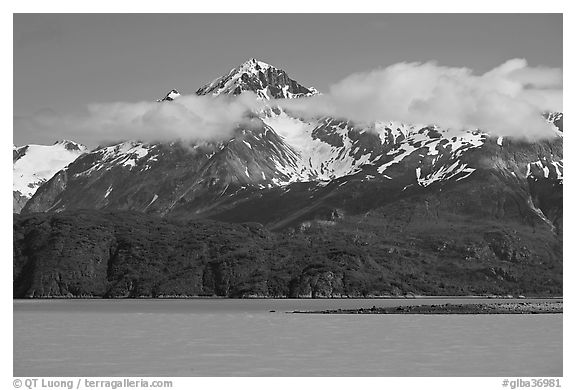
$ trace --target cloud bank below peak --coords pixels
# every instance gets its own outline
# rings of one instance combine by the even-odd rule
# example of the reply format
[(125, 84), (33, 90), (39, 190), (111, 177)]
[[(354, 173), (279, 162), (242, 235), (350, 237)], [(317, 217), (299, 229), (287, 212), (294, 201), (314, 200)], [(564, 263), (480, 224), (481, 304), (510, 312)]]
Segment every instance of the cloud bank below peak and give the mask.
[(326, 93), (305, 98), (259, 101), (254, 93), (244, 93), (238, 96), (209, 96), (183, 95), (171, 102), (122, 102), (89, 104), (85, 113), (73, 115), (61, 115), (46, 109), (31, 116), (14, 116), (14, 131), (43, 136), (50, 134), (56, 139), (66, 138), (89, 144), (132, 139), (148, 142), (165, 142), (180, 141), (189, 142), (216, 141), (231, 138), (237, 126), (259, 126), (263, 124), (251, 114), (271, 105), (277, 105), (304, 117), (329, 116), (350, 119), (357, 122), (394, 121), (416, 124), (434, 125), (457, 130), (481, 129), (495, 135), (536, 140), (556, 135), (554, 127), (543, 119), (542, 113), (548, 111), (562, 111), (562, 68), (530, 67), (524, 59), (512, 59), (483, 74), (476, 75), (471, 69), (441, 66), (434, 62), (418, 63), (399, 63), (369, 72), (355, 73), (332, 85)]
[(219, 141), (231, 137), (238, 126), (262, 126), (250, 113), (259, 109), (259, 103), (254, 94), (247, 93), (239, 96), (209, 96), (183, 95), (172, 101), (162, 102), (151, 101), (135, 102), (120, 102), (89, 104), (84, 113), (72, 115), (61, 115), (49, 110), (42, 110), (30, 116), (15, 117), (14, 123), (15, 131), (21, 130), (41, 134), (61, 134), (60, 138), (78, 139), (87, 144), (99, 144), (125, 140), (137, 140), (147, 142), (165, 142), (180, 141), (187, 142)]
[(440, 66), (434, 62), (418, 63), (400, 63), (368, 72), (355, 73), (332, 85), (327, 93), (309, 98), (279, 102), (277, 103), (302, 115), (326, 115), (347, 118), (359, 121), (387, 121), (394, 120), (408, 123), (431, 124), (457, 129), (481, 129), (497, 135), (531, 139), (545, 138), (555, 134), (553, 127), (542, 118), (542, 113), (548, 111), (562, 111), (562, 72), (561, 68), (529, 67), (525, 59), (512, 59), (481, 75), (475, 75), (471, 69)]

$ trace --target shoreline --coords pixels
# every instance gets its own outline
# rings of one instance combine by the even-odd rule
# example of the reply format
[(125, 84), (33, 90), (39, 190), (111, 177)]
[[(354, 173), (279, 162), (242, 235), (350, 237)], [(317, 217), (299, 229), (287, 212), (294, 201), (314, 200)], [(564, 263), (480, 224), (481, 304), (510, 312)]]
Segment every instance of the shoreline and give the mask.
[(516, 296), (508, 295), (504, 296), (494, 295), (463, 295), (459, 296), (427, 295), (408, 295), (404, 296), (373, 296), (361, 297), (357, 296), (347, 297), (343, 296), (333, 297), (273, 297), (259, 296), (237, 297), (213, 296), (170, 296), (148, 297), (143, 296), (139, 297), (111, 297), (89, 296), (50, 296), (28, 297), (13, 297), (13, 300), (29, 301), (30, 300), (227, 300), (306, 300), (367, 300), (371, 299), (378, 300), (395, 300), (402, 299), (406, 300), (425, 299), (483, 299), (506, 300), (518, 300), (522, 301), (537, 300), (563, 300), (563, 296)]
[(370, 308), (325, 310), (317, 311), (294, 311), (290, 313), (299, 314), (423, 314), (427, 315), (440, 314), (559, 314), (563, 313), (563, 301), (556, 301), (554, 302), (547, 302), (531, 303), (527, 302), (507, 303), (454, 304), (450, 303), (437, 305), (425, 305), (382, 307), (379, 308), (375, 307)]

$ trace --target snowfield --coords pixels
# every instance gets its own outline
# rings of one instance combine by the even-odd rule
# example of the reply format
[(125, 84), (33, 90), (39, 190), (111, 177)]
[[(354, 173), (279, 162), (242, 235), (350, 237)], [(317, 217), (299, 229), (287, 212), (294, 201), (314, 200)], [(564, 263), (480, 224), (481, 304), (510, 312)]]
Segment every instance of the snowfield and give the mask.
[(64, 168), (87, 150), (86, 146), (69, 141), (61, 141), (51, 145), (30, 145), (19, 147), (13, 146), (13, 150), (15, 154), (22, 153), (13, 164), (13, 191), (17, 191), (24, 196), (30, 198), (41, 185), (59, 171)]

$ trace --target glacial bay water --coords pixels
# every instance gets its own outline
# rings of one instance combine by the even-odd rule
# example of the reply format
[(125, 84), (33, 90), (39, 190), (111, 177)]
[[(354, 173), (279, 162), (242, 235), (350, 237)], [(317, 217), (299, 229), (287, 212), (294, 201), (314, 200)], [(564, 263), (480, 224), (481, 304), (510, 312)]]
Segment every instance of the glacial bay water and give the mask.
[(562, 376), (562, 314), (514, 315), (350, 315), (293, 314), (286, 311), (446, 303), (499, 302), (495, 299), (426, 298), (422, 299), (256, 299), (241, 300), (223, 299), (150, 300), (14, 300), (14, 376), (334, 376), (467, 376), (529, 377)]

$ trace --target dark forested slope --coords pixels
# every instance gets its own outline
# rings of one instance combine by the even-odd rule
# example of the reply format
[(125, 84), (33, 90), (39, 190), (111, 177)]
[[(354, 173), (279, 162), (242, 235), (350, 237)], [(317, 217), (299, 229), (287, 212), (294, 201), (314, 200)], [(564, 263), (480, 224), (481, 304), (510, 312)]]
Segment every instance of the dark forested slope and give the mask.
[(331, 219), (311, 222), (280, 232), (271, 232), (258, 223), (237, 224), (213, 221), (174, 221), (132, 212), (75, 211), (55, 214), (47, 213), (14, 216), (14, 297), (136, 297), (203, 296), (245, 297), (252, 296), (283, 297), (359, 296), (420, 294), (439, 295), (488, 294), (562, 295), (562, 243), (549, 228), (496, 224), (480, 220), (476, 223), (457, 215), (443, 215), (441, 221), (419, 212), (413, 203), (401, 202), (360, 215), (333, 215)]

